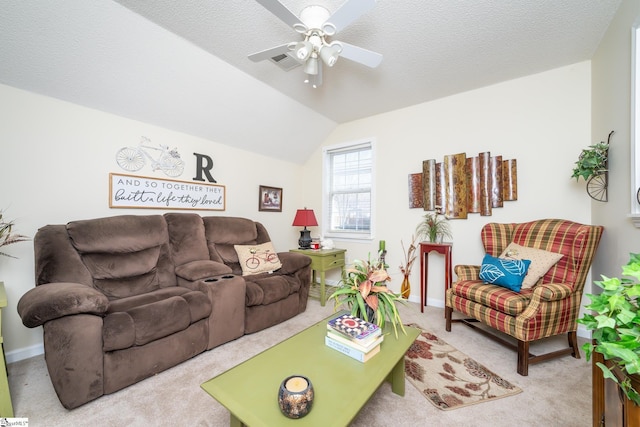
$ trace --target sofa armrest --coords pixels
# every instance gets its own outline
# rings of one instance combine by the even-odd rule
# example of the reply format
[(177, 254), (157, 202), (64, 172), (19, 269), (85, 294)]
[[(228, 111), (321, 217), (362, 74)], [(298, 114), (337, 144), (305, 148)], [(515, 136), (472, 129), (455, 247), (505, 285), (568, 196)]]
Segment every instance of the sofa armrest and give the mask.
[(475, 280), (479, 280), (480, 266), (476, 265), (456, 265), (454, 269), (455, 273), (458, 277), (458, 281)]
[(311, 258), (303, 254), (298, 253), (294, 252), (280, 252), (277, 254), (283, 266), (276, 272), (282, 275), (286, 275), (295, 273), (308, 266), (311, 264)]
[(69, 315), (82, 314), (90, 314), (102, 316), (108, 309), (109, 301), (106, 295), (86, 285), (68, 282), (59, 282), (40, 285), (30, 290), (22, 296), (18, 303), (17, 309), (24, 325), (31, 328), (40, 326), (49, 321)]
[(210, 260), (197, 260), (176, 267), (175, 272), (177, 276), (186, 280), (192, 282), (224, 274), (229, 274), (233, 271), (230, 267), (222, 263)]
[(560, 284), (556, 283), (554, 284), (542, 284), (535, 286), (532, 298), (538, 298), (542, 301), (548, 302), (549, 301), (556, 301), (561, 300), (570, 296), (573, 292), (572, 287), (566, 284)]

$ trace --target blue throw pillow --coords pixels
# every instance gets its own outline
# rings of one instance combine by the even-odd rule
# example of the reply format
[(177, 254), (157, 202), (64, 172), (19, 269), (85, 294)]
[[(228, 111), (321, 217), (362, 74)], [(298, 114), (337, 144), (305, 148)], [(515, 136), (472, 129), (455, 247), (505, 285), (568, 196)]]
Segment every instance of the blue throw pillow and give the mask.
[(519, 293), (531, 261), (529, 260), (517, 260), (497, 258), (486, 254), (483, 260), (479, 276), (482, 281), (496, 285), (502, 286)]

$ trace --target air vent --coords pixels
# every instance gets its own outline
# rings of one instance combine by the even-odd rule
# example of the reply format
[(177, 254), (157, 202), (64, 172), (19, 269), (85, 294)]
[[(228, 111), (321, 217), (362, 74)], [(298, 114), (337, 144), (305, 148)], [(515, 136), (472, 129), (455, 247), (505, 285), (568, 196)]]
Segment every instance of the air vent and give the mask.
[(297, 67), (301, 65), (301, 64), (287, 53), (285, 53), (270, 58), (271, 61), (277, 65), (282, 69), (288, 71)]

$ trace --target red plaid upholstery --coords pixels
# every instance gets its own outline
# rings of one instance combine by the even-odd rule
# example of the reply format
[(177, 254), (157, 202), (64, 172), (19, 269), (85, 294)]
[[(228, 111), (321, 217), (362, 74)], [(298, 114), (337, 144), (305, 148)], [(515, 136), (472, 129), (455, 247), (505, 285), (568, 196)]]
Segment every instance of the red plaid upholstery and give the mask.
[(455, 266), (458, 279), (446, 293), (445, 300), (447, 306), (522, 341), (529, 341), (577, 330), (576, 322), (579, 312), (584, 284), (603, 231), (603, 227), (582, 224), (560, 219), (545, 219), (523, 223), (510, 223), (506, 224), (490, 223), (482, 227), (481, 236), (485, 251), (495, 257), (499, 256), (510, 242), (514, 242), (520, 245), (564, 254), (563, 258), (542, 277), (534, 288), (517, 293), (501, 287), (484, 283), (478, 279), (479, 266)]

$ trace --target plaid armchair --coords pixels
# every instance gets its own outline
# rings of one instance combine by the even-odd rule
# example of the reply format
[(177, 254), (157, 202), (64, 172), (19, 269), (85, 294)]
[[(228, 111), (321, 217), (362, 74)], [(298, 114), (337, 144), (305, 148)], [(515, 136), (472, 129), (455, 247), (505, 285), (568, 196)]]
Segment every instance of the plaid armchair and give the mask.
[[(570, 354), (576, 358), (580, 358), (576, 335), (577, 324), (584, 284), (604, 227), (587, 225), (559, 219), (545, 219), (522, 223), (511, 223), (507, 224), (491, 223), (485, 225), (480, 234), (486, 253), (498, 258), (511, 242), (524, 246), (565, 255), (531, 288), (515, 292), (503, 287), (486, 283), (479, 279), (480, 265), (456, 265), (455, 270), (458, 280), (446, 291), (445, 300), (446, 331), (451, 331), (451, 322), (461, 322), (494, 339), (501, 343), (517, 350), (518, 355), (517, 372), (524, 376), (528, 375), (528, 365), (549, 359)], [(564, 333), (568, 334), (569, 348), (535, 356), (529, 353), (529, 342)], [(499, 336), (491, 328), (515, 338), (517, 345)], [(469, 318), (451, 319), (454, 310)], [(478, 322), (490, 327), (478, 327)]]

